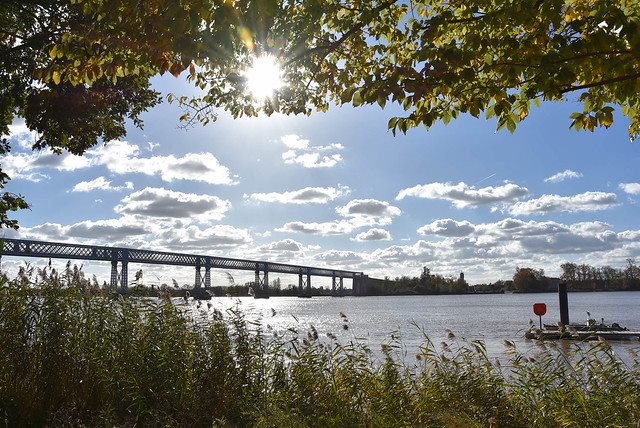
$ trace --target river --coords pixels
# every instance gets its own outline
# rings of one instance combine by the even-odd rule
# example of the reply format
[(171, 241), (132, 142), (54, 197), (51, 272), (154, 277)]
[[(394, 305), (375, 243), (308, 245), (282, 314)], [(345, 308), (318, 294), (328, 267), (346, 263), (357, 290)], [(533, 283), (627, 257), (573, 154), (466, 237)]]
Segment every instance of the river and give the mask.
[[(447, 336), (446, 329), (450, 330), (460, 339), (483, 340), (491, 357), (503, 357), (505, 349), (504, 340), (513, 341), (521, 352), (528, 354), (540, 349), (532, 341), (524, 338), (524, 332), (528, 327), (530, 318), (538, 325), (538, 320), (532, 309), (533, 302), (547, 303), (547, 313), (543, 318), (543, 323), (554, 324), (559, 320), (558, 297), (556, 293), (534, 294), (496, 294), (420, 296), (352, 297), (335, 298), (329, 297), (314, 297), (310, 299), (302, 299), (294, 297), (281, 297), (265, 299), (218, 297), (211, 300), (211, 307), (224, 311), (237, 305), (253, 319), (261, 319), (263, 324), (271, 326), (275, 331), (284, 333), (291, 327), (304, 331), (312, 324), (322, 336), (332, 332), (342, 343), (357, 339), (365, 339), (374, 352), (394, 334), (400, 334), (408, 354), (412, 355), (423, 340), (422, 329), (437, 347)], [(569, 293), (569, 315), (572, 323), (586, 322), (588, 310), (598, 322), (603, 317), (606, 323), (616, 322), (634, 331), (640, 330), (640, 292), (585, 292), (581, 293)], [(636, 341), (612, 343), (615, 352), (625, 360), (629, 360), (629, 350), (638, 350), (640, 344)], [(341, 313), (347, 316), (349, 329), (345, 330)], [(206, 303), (202, 302), (200, 308), (207, 309)]]

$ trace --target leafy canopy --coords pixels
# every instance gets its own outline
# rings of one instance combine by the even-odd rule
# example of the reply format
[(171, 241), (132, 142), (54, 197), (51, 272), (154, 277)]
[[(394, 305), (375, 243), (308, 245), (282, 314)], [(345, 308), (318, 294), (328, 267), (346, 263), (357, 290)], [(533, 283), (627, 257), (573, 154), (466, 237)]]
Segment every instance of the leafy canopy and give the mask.
[[(527, 117), (532, 104), (541, 100), (562, 101), (573, 92), (583, 108), (571, 116), (571, 126), (579, 130), (612, 125), (615, 105), (630, 119), (629, 134), (634, 140), (640, 131), (638, 107), (640, 83), (640, 2), (636, 0), (461, 0), (446, 1), (420, 0), (410, 2), (346, 0), (197, 0), (140, 2), (131, 0), (68, 0), (80, 6), (93, 25), (86, 31), (68, 34), (49, 52), (57, 60), (43, 78), (91, 84), (95, 77), (106, 76), (111, 79), (136, 73), (141, 68), (157, 72), (171, 71), (175, 75), (188, 68), (190, 78), (204, 93), (195, 99), (177, 98), (187, 111), (183, 119), (207, 122), (215, 117), (214, 108), (226, 108), (234, 116), (278, 113), (310, 113), (313, 109), (324, 110), (334, 103), (360, 105), (393, 101), (402, 105), (408, 114), (390, 120), (389, 128), (403, 131), (421, 125), (428, 127), (437, 121), (447, 122), (461, 113), (497, 118), (497, 127), (514, 131), (518, 123)], [(272, 53), (281, 59), (287, 85), (263, 103), (257, 103), (247, 92), (242, 74), (255, 54)]]
[[(0, 133), (6, 134), (15, 115), (23, 117), (28, 127), (38, 132), (34, 149), (68, 150), (79, 155), (94, 144), (123, 136), (127, 119), (141, 126), (140, 114), (158, 102), (158, 94), (150, 89), (149, 78), (165, 71), (177, 76), (186, 69), (188, 78), (202, 91), (196, 98), (170, 94), (168, 98), (184, 107), (184, 124), (214, 121), (219, 107), (228, 111), (235, 117), (274, 113), (307, 114), (336, 104), (360, 105), (398, 103), (407, 113), (390, 119), (388, 126), (394, 133), (422, 125), (428, 128), (438, 120), (446, 123), (463, 113), (497, 119), (497, 127), (512, 131), (541, 100), (563, 101), (570, 97), (579, 101), (580, 109), (571, 115), (571, 127), (580, 130), (612, 125), (616, 108), (630, 119), (629, 134), (632, 140), (640, 135), (640, 0), (415, 0), (411, 2), (347, 0), (8, 0), (0, 5)], [(280, 59), (286, 84), (271, 97), (259, 102), (248, 93), (243, 73), (255, 55), (270, 53)]]

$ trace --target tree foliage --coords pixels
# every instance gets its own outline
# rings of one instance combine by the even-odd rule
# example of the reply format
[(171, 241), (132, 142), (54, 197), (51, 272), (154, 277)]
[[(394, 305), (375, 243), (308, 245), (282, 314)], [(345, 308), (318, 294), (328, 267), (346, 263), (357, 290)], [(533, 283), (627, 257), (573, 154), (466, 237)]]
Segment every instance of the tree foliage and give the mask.
[[(593, 130), (596, 126), (611, 126), (615, 105), (632, 120), (628, 131), (634, 139), (640, 130), (639, 98), (640, 80), (640, 3), (636, 0), (534, 0), (514, 1), (480, 0), (448, 1), (419, 0), (410, 3), (397, 1), (265, 0), (248, 1), (194, 0), (178, 2), (158, 0), (143, 3), (131, 0), (68, 0), (79, 5), (92, 24), (87, 31), (70, 33), (50, 52), (57, 60), (44, 77), (54, 78), (56, 69), (63, 81), (92, 83), (94, 75), (115, 78), (145, 69), (176, 74), (189, 67), (189, 77), (204, 93), (195, 99), (178, 98), (188, 111), (182, 119), (207, 121), (214, 117), (212, 108), (223, 107), (235, 116), (278, 113), (310, 113), (313, 108), (323, 110), (333, 103), (358, 105), (377, 103), (383, 107), (389, 100), (403, 105), (407, 116), (391, 119), (388, 126), (395, 131), (450, 120), (462, 113), (497, 118), (497, 127), (512, 130), (527, 117), (532, 104), (545, 100), (560, 101), (573, 93), (583, 108), (571, 116), (573, 128)], [(281, 59), (287, 84), (271, 98), (259, 104), (247, 93), (242, 73), (254, 55), (270, 53)]]
[[(408, 114), (390, 119), (389, 128), (403, 132), (420, 125), (427, 127), (438, 121), (446, 123), (464, 113), (474, 116), (497, 117), (497, 129), (506, 128), (512, 132), (540, 100), (557, 101), (576, 98), (583, 108), (571, 115), (571, 127), (580, 130), (612, 125), (615, 106), (631, 119), (629, 134), (634, 140), (640, 131), (639, 97), (640, 79), (640, 8), (637, 1), (544, 0), (509, 1), (483, 0), (445, 2), (424, 0), (409, 3), (392, 1), (334, 1), (272, 2), (266, 1), (252, 2), (240, 15), (251, 17), (235, 23), (237, 32), (230, 44), (236, 54), (212, 60), (204, 55), (196, 63), (202, 67), (191, 77), (206, 94), (198, 99), (182, 102), (189, 107), (186, 119), (208, 120), (211, 107), (225, 107), (235, 116), (254, 115), (259, 112), (310, 113), (312, 107), (324, 111), (331, 103), (359, 105), (376, 103), (383, 107), (390, 101), (402, 105)], [(281, 57), (288, 86), (258, 107), (244, 90), (239, 71), (246, 67), (252, 54), (269, 52)], [(256, 15), (263, 16), (262, 20), (250, 19)]]
[(533, 292), (546, 291), (548, 281), (544, 274), (544, 270), (525, 267), (523, 268), (517, 267), (513, 279), (513, 284), (516, 290), (523, 292)]
[[(59, 153), (63, 150), (80, 155), (100, 141), (107, 141), (124, 136), (126, 119), (141, 127), (140, 113), (159, 102), (158, 94), (150, 88), (149, 78), (156, 72), (152, 68), (145, 67), (116, 79), (105, 73), (95, 75), (84, 83), (71, 78), (73, 71), (63, 71), (65, 60), (77, 64), (69, 52), (56, 49), (57, 44), (69, 38), (69, 34), (74, 33), (90, 35), (94, 19), (65, 1), (43, 0), (24, 1), (7, 0), (0, 7), (0, 135), (7, 135), (15, 117), (23, 118), (28, 128), (36, 133), (33, 150), (52, 150)], [(7, 212), (29, 207), (21, 196), (4, 192), (0, 201), (0, 227), (17, 227), (16, 221), (8, 219)], [(11, 149), (8, 141), (3, 139), (0, 156), (5, 156)], [(0, 169), (0, 188), (4, 187), (10, 177)], [(105, 43), (114, 40), (109, 36), (104, 36)], [(93, 57), (91, 52), (85, 52), (85, 58)]]
[[(577, 130), (611, 126), (618, 111), (630, 118), (629, 135), (633, 140), (640, 134), (640, 4), (638, 0), (455, 0), (449, 1), (277, 0), (7, 0), (0, 7), (0, 133), (4, 134), (15, 115), (23, 117), (30, 129), (37, 131), (36, 149), (68, 150), (79, 154), (92, 145), (124, 135), (126, 119), (140, 125), (140, 114), (158, 102), (158, 95), (150, 89), (149, 78), (165, 71), (177, 76), (186, 69), (188, 78), (201, 92), (195, 97), (169, 95), (185, 109), (181, 119), (186, 123), (215, 121), (217, 108), (227, 109), (234, 117), (264, 113), (307, 114), (337, 104), (359, 105), (396, 103), (403, 107), (407, 114), (389, 119), (388, 127), (395, 132), (452, 120), (463, 114), (496, 118), (498, 129), (505, 128), (512, 132), (540, 101), (578, 100), (580, 108), (571, 115), (571, 127)], [(280, 59), (286, 84), (269, 98), (258, 102), (247, 91), (243, 72), (255, 56), (267, 53)]]

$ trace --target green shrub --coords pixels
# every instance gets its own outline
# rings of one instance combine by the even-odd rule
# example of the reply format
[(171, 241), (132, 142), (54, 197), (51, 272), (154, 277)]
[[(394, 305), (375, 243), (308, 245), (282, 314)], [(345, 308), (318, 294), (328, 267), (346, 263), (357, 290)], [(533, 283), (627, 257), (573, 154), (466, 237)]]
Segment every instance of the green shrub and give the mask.
[(407, 364), (401, 339), (391, 336), (378, 358), (358, 340), (342, 345), (332, 335), (325, 337), (313, 327), (302, 333), (292, 328), (287, 336), (274, 335), (236, 309), (224, 314), (203, 305), (202, 316), (194, 317), (192, 311), (165, 296), (155, 299), (125, 298), (106, 293), (84, 278), (81, 270), (68, 265), (62, 274), (49, 269), (23, 268), (15, 280), (0, 279), (0, 425), (11, 426), (154, 426), (375, 427), (431, 426), (436, 427), (535, 427), (636, 426), (640, 416), (640, 372), (637, 363), (630, 367), (616, 357), (606, 343), (599, 343), (587, 350), (574, 349), (570, 355), (547, 350), (532, 358), (519, 354), (511, 342), (506, 342), (511, 358), (503, 366), (488, 358), (483, 342), (458, 340), (453, 335), (438, 348), (426, 338), (416, 355), (416, 364)]

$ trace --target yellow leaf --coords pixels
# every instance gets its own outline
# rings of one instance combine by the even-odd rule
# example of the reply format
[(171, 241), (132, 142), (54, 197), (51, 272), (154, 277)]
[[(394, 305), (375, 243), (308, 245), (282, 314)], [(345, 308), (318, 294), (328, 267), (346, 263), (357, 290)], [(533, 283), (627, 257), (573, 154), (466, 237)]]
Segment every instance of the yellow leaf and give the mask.
[(56, 85), (60, 84), (61, 80), (61, 76), (60, 72), (56, 70), (57, 71), (53, 71), (52, 76), (52, 78), (54, 82)]

